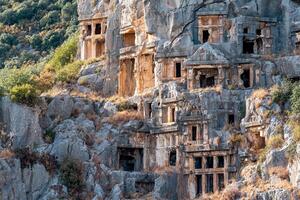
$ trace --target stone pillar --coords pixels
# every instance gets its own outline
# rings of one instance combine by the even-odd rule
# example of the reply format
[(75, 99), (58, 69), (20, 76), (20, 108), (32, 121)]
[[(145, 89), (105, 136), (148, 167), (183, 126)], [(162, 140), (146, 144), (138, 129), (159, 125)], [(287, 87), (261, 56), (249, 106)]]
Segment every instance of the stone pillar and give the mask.
[(229, 160), (229, 155), (225, 155), (227, 156), (224, 156), (224, 184), (225, 186), (228, 185), (229, 174), (228, 173), (228, 168), (230, 163)]
[(208, 144), (209, 140), (208, 129), (208, 124), (206, 121), (203, 125), (203, 142), (204, 144)]
[(193, 171), (194, 173), (195, 169), (195, 165), (194, 161), (193, 156), (189, 156), (189, 167), (190, 171)]
[[(202, 194), (205, 194), (206, 192), (206, 174), (202, 174)], [(202, 158), (202, 160), (203, 160), (203, 159)]]
[(192, 69), (188, 69), (187, 80), (188, 91), (189, 90), (193, 90), (194, 88), (194, 70)]
[[(218, 180), (217, 173), (214, 173), (213, 176), (213, 188), (214, 192), (218, 191)], [(213, 167), (214, 169), (218, 168), (218, 160), (217, 156), (214, 156), (213, 159), (214, 164), (213, 162)]]
[(213, 192), (217, 192), (218, 190), (218, 180), (217, 173), (214, 173), (213, 176)]
[(196, 176), (194, 174), (190, 174), (188, 178), (188, 189), (190, 198), (193, 199), (196, 197), (196, 184), (197, 186), (196, 181)]

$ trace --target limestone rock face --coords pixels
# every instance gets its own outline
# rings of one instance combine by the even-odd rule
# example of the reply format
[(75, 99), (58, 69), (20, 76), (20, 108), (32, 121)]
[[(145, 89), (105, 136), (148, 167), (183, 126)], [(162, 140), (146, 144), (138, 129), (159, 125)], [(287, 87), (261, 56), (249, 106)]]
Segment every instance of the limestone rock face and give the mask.
[(65, 158), (69, 157), (83, 161), (87, 161), (90, 158), (88, 149), (85, 143), (84, 139), (87, 134), (92, 134), (95, 129), (93, 122), (86, 120), (81, 120), (80, 118), (75, 121), (68, 119), (63, 122), (54, 129), (56, 136), (54, 142), (51, 146), (51, 154), (55, 155), (61, 163)]
[(299, 167), (300, 163), (299, 157), (300, 151), (300, 146), (298, 145), (297, 144), (297, 148), (296, 152), (297, 152), (296, 158), (293, 159), (291, 163), (290, 162), (288, 166), (289, 174), (290, 182), (291, 182), (293, 186), (299, 188), (300, 186), (300, 165)]
[(22, 174), (21, 170), (20, 161), (16, 159), (8, 160), (1, 159), (0, 162), (0, 189), (1, 199), (14, 200), (12, 199), (20, 200), (26, 198), (26, 189), (25, 185), (22, 180)]
[(43, 144), (42, 135), (42, 130), (39, 124), (39, 111), (34, 110), (31, 108), (11, 102), (8, 98), (1, 98), (0, 103), (0, 121), (3, 125), (5, 130), (9, 135), (12, 148), (16, 149), (34, 145)]
[(274, 190), (270, 190), (266, 192), (262, 192), (257, 194), (256, 199), (259, 200), (281, 200), (285, 199), (286, 200), (290, 200), (291, 198), (290, 192), (286, 190), (282, 189), (276, 189)]

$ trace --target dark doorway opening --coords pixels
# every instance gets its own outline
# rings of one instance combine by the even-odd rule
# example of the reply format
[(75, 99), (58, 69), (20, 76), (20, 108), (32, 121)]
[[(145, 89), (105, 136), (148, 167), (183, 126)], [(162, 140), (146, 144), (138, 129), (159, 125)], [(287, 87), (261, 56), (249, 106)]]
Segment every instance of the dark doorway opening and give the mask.
[(224, 174), (218, 174), (218, 190), (221, 191), (223, 190), (225, 186), (224, 181)]
[(235, 118), (234, 114), (229, 114), (228, 117), (228, 124), (234, 124), (235, 122)]
[(147, 103), (148, 109), (148, 118), (151, 118), (152, 114), (152, 103)]
[(214, 161), (213, 157), (206, 157), (206, 168), (213, 168), (214, 166)]
[(254, 52), (254, 41), (250, 40), (248, 40), (244, 38), (243, 41), (243, 53), (246, 54), (253, 54)]
[(125, 171), (141, 171), (143, 167), (143, 149), (139, 148), (118, 148), (119, 156), (119, 169)]
[(101, 34), (101, 24), (96, 24), (95, 31), (95, 33), (96, 35)]
[(196, 141), (197, 139), (197, 126), (192, 126), (192, 141)]
[(179, 62), (175, 64), (176, 69), (174, 70), (176, 70), (175, 74), (176, 78), (182, 77), (181, 76), (181, 62), (180, 64)]
[(204, 43), (205, 43), (209, 41), (210, 35), (209, 31), (207, 30), (203, 30), (202, 34), (203, 32), (202, 38), (203, 36), (202, 41)]
[(202, 175), (197, 175), (196, 178), (196, 184), (197, 190), (196, 191), (196, 195), (198, 195), (202, 194)]
[(244, 34), (248, 34), (249, 30), (248, 28), (244, 28), (243, 31)]
[(206, 177), (206, 193), (213, 193), (214, 184), (213, 181), (213, 174), (207, 174)]
[(175, 122), (175, 120), (176, 116), (175, 118), (176, 112), (175, 108), (171, 108), (171, 121), (169, 122)]
[(243, 82), (243, 86), (246, 88), (249, 88), (250, 86), (250, 70), (248, 69), (244, 69), (242, 75), (241, 73), (241, 77), (240, 77)]
[(257, 29), (256, 31), (256, 35), (259, 36), (261, 36), (262, 32), (261, 29)]
[(176, 159), (177, 161), (176, 154), (176, 150), (174, 150), (170, 152), (169, 159), (169, 165), (172, 166), (176, 166)]

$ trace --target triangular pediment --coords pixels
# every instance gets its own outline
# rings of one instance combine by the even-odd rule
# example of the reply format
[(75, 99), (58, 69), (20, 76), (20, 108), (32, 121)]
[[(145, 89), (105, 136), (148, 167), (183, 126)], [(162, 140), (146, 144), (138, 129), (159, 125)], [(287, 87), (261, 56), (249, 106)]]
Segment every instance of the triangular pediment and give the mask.
[(229, 62), (229, 60), (226, 54), (227, 54), (227, 52), (208, 43), (203, 44), (205, 45), (200, 46), (192, 56), (186, 61), (186, 65), (192, 65), (211, 64), (228, 64)]

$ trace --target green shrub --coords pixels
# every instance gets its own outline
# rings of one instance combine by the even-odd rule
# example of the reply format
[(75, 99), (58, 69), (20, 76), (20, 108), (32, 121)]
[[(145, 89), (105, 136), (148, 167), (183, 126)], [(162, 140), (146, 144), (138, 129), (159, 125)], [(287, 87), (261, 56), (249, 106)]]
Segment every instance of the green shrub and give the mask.
[(292, 92), (291, 98), (292, 112), (295, 114), (300, 114), (300, 85), (299, 85), (295, 87)]
[(78, 35), (74, 35), (71, 37), (58, 48), (55, 51), (53, 56), (49, 62), (48, 63), (48, 64), (51, 68), (58, 69), (62, 68), (65, 65), (70, 63), (74, 61), (75, 58), (77, 53)]
[(274, 86), (271, 91), (272, 98), (274, 102), (278, 104), (282, 104), (290, 100), (291, 94), (292, 96), (292, 91), (294, 87), (294, 84), (290, 81), (286, 79), (285, 79), (282, 84), (281, 86)]
[(40, 49), (39, 50), (42, 48), (42, 44), (43, 42), (41, 36), (40, 36), (37, 34), (34, 35), (29, 38), (29, 41), (32, 47), (36, 49)]
[(34, 84), (33, 78), (34, 72), (33, 68), (23, 68), (19, 69), (15, 68), (3, 68), (5, 69), (0, 69), (0, 86), (6, 93), (10, 91), (14, 86), (28, 84)]
[(129, 102), (130, 101), (124, 101), (120, 102), (117, 106), (117, 108), (119, 112), (131, 110), (135, 110), (134, 111), (138, 109), (138, 108), (137, 104)]
[(63, 161), (61, 166), (60, 169), (60, 178), (63, 184), (65, 185), (70, 189), (72, 193), (76, 192), (80, 192), (83, 188), (84, 184), (83, 171), (83, 165), (79, 160), (75, 160), (71, 159), (68, 158)]
[(57, 30), (53, 31), (48, 31), (44, 38), (43, 39), (43, 50), (47, 51), (48, 50), (52, 50), (59, 46), (65, 39), (64, 34), (64, 30)]
[(64, 66), (60, 69), (57, 72), (56, 80), (58, 81), (65, 82), (70, 82), (74, 80), (78, 77), (79, 73), (79, 72), (81, 68), (84, 63), (83, 61), (75, 61), (71, 63)]
[(13, 87), (9, 92), (10, 97), (12, 101), (29, 105), (30, 106), (34, 105), (36, 103), (37, 99), (37, 92), (35, 88), (32, 85), (28, 84), (24, 84), (22, 85), (18, 85)]
[(9, 33), (2, 33), (0, 36), (0, 42), (4, 44), (6, 44), (12, 46), (17, 44), (17, 42), (16, 38), (13, 34)]

